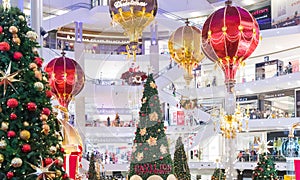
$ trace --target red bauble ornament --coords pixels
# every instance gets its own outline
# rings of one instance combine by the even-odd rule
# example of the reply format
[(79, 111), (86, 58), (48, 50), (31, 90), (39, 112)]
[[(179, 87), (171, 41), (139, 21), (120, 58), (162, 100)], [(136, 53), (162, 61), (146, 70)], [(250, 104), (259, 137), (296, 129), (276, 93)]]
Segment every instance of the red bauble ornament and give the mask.
[(0, 51), (9, 51), (10, 49), (10, 45), (6, 42), (0, 42)]
[(64, 149), (64, 148), (61, 147), (60, 150), (62, 152), (66, 151)]
[(46, 166), (52, 163), (53, 162), (52, 158), (45, 158), (45, 160), (44, 161)]
[(52, 113), (51, 112), (49, 108), (43, 108), (42, 113), (48, 116)]
[(52, 96), (52, 92), (49, 90), (46, 91), (46, 96), (47, 98), (51, 98)]
[(64, 162), (62, 158), (59, 158), (55, 160), (55, 164), (59, 166), (63, 166), (64, 164)]
[(0, 34), (4, 33), (3, 32), (3, 29), (1, 25), (0, 27)]
[(256, 48), (259, 42), (260, 36), (259, 27), (257, 22), (253, 16), (247, 10), (240, 7), (232, 6), (229, 2), (226, 7), (220, 9), (212, 13), (207, 19), (203, 26), (202, 35), (202, 47), (205, 54), (212, 61), (217, 63), (221, 67), (225, 74), (225, 82), (235, 82), (234, 78), (239, 65), (244, 64), (244, 60), (248, 58), (253, 52)]
[(20, 61), (20, 60), (23, 56), (21, 52), (14, 52), (13, 57), (14, 60), (19, 61)]
[(161, 155), (159, 159), (162, 160), (163, 160), (163, 157)]
[(8, 137), (11, 138), (16, 136), (16, 133), (13, 131), (8, 131), (7, 134)]
[(27, 109), (30, 111), (35, 111), (37, 109), (37, 105), (33, 102), (29, 102), (27, 105)]
[(31, 146), (28, 144), (24, 144), (22, 147), (22, 152), (27, 153), (31, 151)]
[(17, 115), (13, 113), (11, 113), (10, 116), (10, 120), (14, 120), (17, 119)]
[(68, 174), (64, 174), (63, 177), (63, 179), (68, 179)]
[(66, 57), (65, 58), (64, 53), (62, 57), (56, 58), (50, 61), (45, 68), (45, 72), (47, 72), (48, 73), (49, 81), (50, 86), (53, 93), (54, 93), (58, 100), (60, 104), (66, 108), (67, 108), (69, 103), (73, 97), (79, 93), (82, 89), (84, 85), (85, 77), (84, 78), (84, 73), (80, 66), (75, 60)]
[(43, 61), (40, 57), (35, 57), (34, 61), (37, 65), (38, 67), (42, 67)]
[(8, 179), (10, 179), (14, 177), (14, 173), (10, 171), (9, 172), (8, 171), (6, 175)]
[(7, 101), (7, 106), (10, 108), (14, 108), (18, 106), (18, 101), (14, 98), (12, 98)]

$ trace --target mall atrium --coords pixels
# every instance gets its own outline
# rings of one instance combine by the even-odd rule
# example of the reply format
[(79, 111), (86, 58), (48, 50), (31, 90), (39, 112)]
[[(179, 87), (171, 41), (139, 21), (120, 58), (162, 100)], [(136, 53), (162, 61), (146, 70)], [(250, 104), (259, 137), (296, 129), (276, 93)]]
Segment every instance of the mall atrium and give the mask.
[[(62, 145), (51, 145), (49, 158), (58, 152), (60, 146), (64, 148), (65, 155), (63, 168), (71, 179), (87, 179), (170, 180), (174, 179), (187, 180), (236, 179), (240, 180), (261, 179), (300, 179), (300, 133), (297, 129), (300, 125), (300, 52), (300, 1), (296, 0), (64, 0), (1, 0), (4, 7), (1, 13), (9, 13), (10, 6), (19, 8), (24, 14), (27, 25), (37, 32), (36, 43), (42, 47), (32, 51), (44, 59), (41, 68), (38, 60), (34, 59), (38, 67), (30, 67), (38, 79), (37, 69), (42, 68), (48, 75), (50, 86), (55, 96), (51, 99), (52, 114), (43, 108), (40, 118), (43, 135), (55, 128), (46, 120), (54, 114), (63, 128), (57, 137), (62, 139)], [(13, 158), (4, 150), (11, 150), (10, 138), (14, 137), (8, 130), (4, 126), (6, 120), (0, 120), (1, 126), (0, 156), (0, 171), (3, 161), (5, 172), (3, 178), (11, 179), (22, 168), (23, 175), (27, 173), (26, 167), (35, 161), (25, 162), (22, 155), (11, 160), (14, 171), (5, 166), (5, 158)], [(1, 69), (1, 83), (4, 87), (2, 105), (7, 102), (8, 109), (3, 108), (3, 112), (10, 112), (9, 120), (16, 118), (11, 111), (19, 105), (16, 101), (28, 100), (9, 93), (18, 90), (18, 74), (10, 74), (11, 62)], [(9, 31), (12, 35), (8, 36), (19, 46), (28, 45), (22, 37), (23, 19), (19, 17), (18, 23), (2, 20), (3, 32)], [(47, 158), (43, 161), (48, 169), (39, 174), (36, 165), (36, 173), (32, 172), (26, 177), (31, 178), (31, 174), (41, 179), (53, 179), (66, 178), (62, 170), (55, 170), (54, 176), (50, 175), (52, 166), (58, 166), (55, 161), (47, 163)], [(32, 112), (37, 108), (29, 101), (26, 108)], [(30, 160), (28, 147), (23, 145), (22, 151)], [(44, 92), (42, 85), (34, 83), (34, 87)], [(9, 23), (19, 28), (19, 32), (10, 27), (5, 27)], [(59, 82), (58, 71), (64, 71)], [(31, 139), (19, 137), (28, 143)], [(15, 99), (9, 103), (8, 96)], [(14, 54), (14, 59), (23, 58)], [(14, 60), (12, 70), (16, 71)], [(2, 57), (4, 49), (0, 46)], [(24, 30), (27, 38), (32, 39)], [(10, 44), (12, 50), (17, 47)], [(28, 129), (33, 138), (34, 133)], [(68, 77), (71, 71), (73, 77)], [(66, 66), (67, 61), (72, 63)]]

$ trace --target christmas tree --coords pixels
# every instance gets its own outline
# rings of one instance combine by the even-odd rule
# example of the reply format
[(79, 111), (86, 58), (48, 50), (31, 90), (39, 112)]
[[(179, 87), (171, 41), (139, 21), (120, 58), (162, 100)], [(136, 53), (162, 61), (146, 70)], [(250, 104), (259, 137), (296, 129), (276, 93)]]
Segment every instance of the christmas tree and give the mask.
[(219, 168), (216, 168), (214, 171), (213, 176), (212, 174), (211, 180), (225, 180), (226, 178), (225, 174), (223, 170)]
[(166, 180), (169, 175), (173, 173), (173, 165), (170, 153), (169, 152), (169, 147), (165, 131), (160, 104), (157, 87), (153, 78), (152, 74), (150, 74), (147, 79), (144, 89), (142, 100), (142, 106), (139, 113), (139, 123), (136, 130), (136, 134), (133, 145), (132, 150), (131, 160), (129, 174), (129, 178), (135, 175), (140, 176), (144, 180), (153, 175), (159, 176), (163, 179)]
[(259, 160), (256, 167), (255, 168), (253, 172), (253, 180), (271, 180), (269, 179), (277, 180), (278, 178), (277, 174), (277, 170), (275, 169), (275, 165), (274, 160), (266, 153), (262, 153), (264, 154), (259, 155)]
[(187, 160), (186, 154), (184, 148), (184, 146), (182, 142), (182, 138), (180, 137), (178, 137), (177, 141), (176, 141), (174, 157), (174, 170), (175, 176), (176, 176), (178, 180), (190, 180), (191, 178), (191, 176)]
[(5, 6), (0, 8), (0, 97), (0, 113), (0, 176), (2, 180), (22, 180), (51, 179), (55, 180), (62, 179), (68, 179), (66, 173), (62, 170), (64, 150), (60, 144), (62, 139), (58, 122), (55, 116), (52, 112), (52, 107), (50, 101), (52, 95), (48, 85), (46, 74), (41, 70), (43, 60), (39, 55), (37, 51), (39, 45), (36, 41), (37, 35), (32, 29), (28, 27), (25, 19), (25, 15), (18, 9)]
[(95, 163), (96, 161), (95, 162), (95, 157), (94, 153), (92, 153), (90, 159), (88, 174), (88, 180), (99, 180), (100, 178), (101, 177), (97, 177), (97, 175)]

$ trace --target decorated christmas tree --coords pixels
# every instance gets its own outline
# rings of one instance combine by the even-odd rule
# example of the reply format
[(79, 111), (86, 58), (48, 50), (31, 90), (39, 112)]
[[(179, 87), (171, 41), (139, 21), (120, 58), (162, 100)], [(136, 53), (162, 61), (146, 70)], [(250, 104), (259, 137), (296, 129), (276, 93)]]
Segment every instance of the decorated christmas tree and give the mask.
[(150, 179), (162, 179), (166, 180), (167, 178), (174, 177), (173, 172), (173, 165), (170, 153), (169, 152), (169, 147), (165, 131), (160, 104), (157, 87), (153, 78), (152, 74), (150, 74), (147, 79), (144, 89), (142, 100), (142, 106), (139, 113), (139, 123), (136, 130), (136, 135), (133, 143), (131, 160), (129, 174), (130, 179), (141, 179), (145, 180)]
[(178, 180), (190, 180), (191, 178), (191, 176), (187, 160), (186, 154), (184, 148), (184, 146), (182, 142), (182, 138), (180, 137), (178, 137), (177, 141), (176, 141), (174, 157), (174, 170), (175, 176), (176, 176)]
[(226, 178), (225, 174), (223, 170), (219, 168), (216, 168), (214, 171), (213, 176), (212, 174), (211, 180), (225, 180)]
[(28, 27), (25, 19), (25, 15), (17, 8), (10, 8), (6, 1), (3, 1), (3, 7), (0, 8), (0, 68), (0, 117), (0, 174), (1, 180), (19, 180), (54, 179), (52, 180), (68, 179), (67, 175), (63, 170), (63, 162), (64, 150), (60, 144), (62, 139), (58, 122), (55, 116), (52, 112), (52, 107), (50, 101), (52, 95), (48, 85), (46, 74), (42, 70), (43, 59), (38, 54), (37, 49), (39, 46), (36, 41), (37, 35), (32, 29)]
[(98, 180), (101, 178), (99, 177), (98, 179), (96, 169), (95, 163), (96, 165), (95, 157), (94, 153), (92, 153), (90, 159), (88, 174), (88, 180)]
[(277, 174), (277, 170), (275, 168), (275, 164), (273, 158), (266, 153), (262, 153), (264, 154), (259, 155), (259, 160), (256, 167), (255, 168), (253, 172), (253, 180), (271, 180), (269, 179), (277, 180), (278, 178)]

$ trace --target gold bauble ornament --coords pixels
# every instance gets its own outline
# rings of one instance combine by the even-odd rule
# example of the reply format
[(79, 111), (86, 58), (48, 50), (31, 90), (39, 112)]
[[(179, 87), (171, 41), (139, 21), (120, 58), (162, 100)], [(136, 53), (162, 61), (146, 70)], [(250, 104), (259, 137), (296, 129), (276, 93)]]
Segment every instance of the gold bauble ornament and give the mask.
[(57, 170), (55, 171), (56, 177), (60, 177), (62, 174), (60, 170)]
[(17, 38), (13, 38), (12, 41), (18, 45), (22, 44), (21, 43), (21, 42), (20, 38), (16, 37)]
[(0, 107), (0, 114), (2, 111), (2, 107)]
[(9, 31), (10, 33), (14, 34), (18, 33), (18, 28), (15, 26), (10, 26)]
[(25, 127), (29, 126), (29, 123), (26, 121), (24, 121), (23, 124)]
[(36, 40), (38, 37), (37, 33), (36, 33), (33, 31), (28, 31), (26, 34), (26, 35), (30, 40), (35, 41), (36, 41)]
[(8, 128), (9, 124), (8, 122), (2, 122), (1, 125), (1, 130), (6, 131), (7, 131), (9, 127)]
[(11, 162), (11, 166), (12, 166), (16, 168), (20, 167), (20, 165), (21, 167), (23, 162), (22, 159), (18, 158), (13, 158)]
[(58, 149), (54, 146), (51, 146), (49, 150), (50, 152), (50, 154), (55, 154), (57, 150)]
[(43, 83), (39, 82), (35, 82), (34, 84), (34, 88), (39, 91), (41, 91), (45, 88), (44, 87)]
[(46, 135), (48, 135), (50, 130), (50, 126), (47, 124), (45, 124), (41, 127), (43, 128), (42, 132)]
[(34, 71), (36, 71), (38, 67), (36, 63), (30, 63), (29, 68)]
[(25, 21), (25, 17), (23, 15), (19, 15), (18, 17), (20, 21)]
[(0, 154), (0, 163), (3, 163), (4, 161), (4, 155), (2, 154)]
[(1, 140), (0, 143), (0, 149), (5, 149), (7, 145), (6, 141), (5, 140)]
[(41, 114), (40, 119), (42, 121), (47, 121), (48, 120), (48, 116), (44, 114)]
[(35, 77), (41, 81), (42, 79), (42, 73), (39, 71), (35, 71), (34, 74), (35, 72)]
[(30, 132), (26, 130), (22, 130), (20, 133), (20, 138), (27, 141), (28, 140), (30, 139)]

